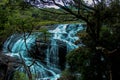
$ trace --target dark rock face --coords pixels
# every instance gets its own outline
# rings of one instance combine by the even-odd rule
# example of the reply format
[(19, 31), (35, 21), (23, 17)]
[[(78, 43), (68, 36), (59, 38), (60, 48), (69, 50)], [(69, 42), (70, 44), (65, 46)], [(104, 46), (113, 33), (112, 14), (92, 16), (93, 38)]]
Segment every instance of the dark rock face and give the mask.
[(44, 40), (37, 39), (35, 43), (35, 45), (33, 45), (29, 53), (30, 55), (29, 56), (35, 59), (39, 59), (41, 62), (45, 63), (45, 59), (46, 55), (45, 52), (46, 54), (46, 50), (48, 47), (49, 44), (50, 46), (49, 41), (47, 42), (42, 41)]
[(66, 43), (61, 41), (58, 41), (59, 47), (59, 63), (61, 70), (64, 70), (65, 68), (66, 60), (67, 48)]
[(66, 58), (67, 50), (67, 46), (65, 42), (58, 40), (57, 41), (58, 46), (59, 44), (58, 49), (58, 51), (59, 55), (58, 53), (59, 61), (59, 65), (61, 70), (64, 70), (66, 65)]
[(9, 56), (5, 55), (1, 53), (0, 54), (0, 80), (10, 80), (11, 76), (12, 77), (14, 70), (15, 72), (15, 67), (16, 69), (19, 65), (18, 66), (19, 61), (18, 63), (16, 59)]
[[(33, 46), (30, 53), (30, 57), (32, 57), (36, 59), (39, 59), (42, 63), (46, 64), (45, 60), (46, 58), (46, 51), (49, 47), (50, 49), (52, 45), (51, 44), (49, 40), (48, 43), (46, 43), (42, 41), (37, 40), (36, 43), (37, 44)], [(67, 53), (67, 47), (65, 42), (58, 40), (56, 40), (56, 42), (59, 46), (58, 47), (59, 52), (58, 50), (59, 55), (58, 53), (59, 61), (59, 65), (62, 70), (65, 68), (65, 63), (66, 65), (65, 61), (66, 63), (66, 58), (65, 57)]]

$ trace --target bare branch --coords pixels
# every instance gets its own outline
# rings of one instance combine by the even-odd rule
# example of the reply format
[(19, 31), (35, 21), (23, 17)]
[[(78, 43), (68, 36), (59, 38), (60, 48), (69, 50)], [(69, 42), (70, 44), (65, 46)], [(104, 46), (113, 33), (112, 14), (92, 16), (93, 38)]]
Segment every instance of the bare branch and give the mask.
[(92, 0), (93, 2), (94, 7), (96, 4), (95, 5), (95, 0)]
[(55, 2), (55, 0), (52, 0), (56, 6), (57, 6), (68, 12), (73, 15), (77, 18), (81, 19), (87, 22), (88, 22), (87, 18), (86, 18), (81, 15), (79, 15), (75, 13), (70, 9), (66, 7), (65, 7), (62, 5)]

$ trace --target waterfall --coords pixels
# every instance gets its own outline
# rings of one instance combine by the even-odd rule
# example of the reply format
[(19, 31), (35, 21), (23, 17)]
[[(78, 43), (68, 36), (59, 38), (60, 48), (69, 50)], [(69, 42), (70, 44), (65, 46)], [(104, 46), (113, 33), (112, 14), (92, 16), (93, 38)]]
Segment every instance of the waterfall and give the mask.
[(50, 33), (53, 33), (53, 38), (51, 39), (55, 39), (65, 42), (67, 45), (67, 51), (68, 49), (67, 53), (68, 52), (74, 49), (79, 47), (79, 46), (74, 44), (74, 42), (78, 40), (79, 39), (76, 35), (78, 31), (83, 30), (83, 28), (81, 24), (69, 24), (71, 25), (67, 24), (62, 25), (64, 24), (61, 24), (60, 26), (59, 24), (57, 28), (53, 30), (49, 30)]
[[(18, 58), (20, 58), (20, 54), (28, 67), (29, 66), (30, 66), (30, 70), (35, 77), (36, 80), (56, 80), (60, 77), (61, 69), (61, 67), (66, 64), (62, 64), (65, 63), (65, 57), (66, 53), (70, 52), (72, 50), (79, 47), (79, 45), (74, 44), (75, 41), (79, 39), (76, 35), (78, 31), (84, 30), (81, 24), (59, 24), (54, 30), (50, 30), (48, 31), (52, 36), (50, 38), (50, 42), (47, 46), (47, 47), (43, 52), (43, 54), (45, 58), (41, 57), (43, 58), (43, 61), (34, 58), (30, 56), (30, 53), (33, 48), (36, 44), (36, 40), (40, 35), (41, 37), (41, 33), (37, 32), (33, 33), (30, 35), (28, 33), (24, 34), (14, 34), (8, 38), (5, 42), (3, 46), (3, 52), (7, 55)], [(20, 71), (26, 72), (23, 66), (18, 68), (16, 68)], [(38, 54), (40, 53), (36, 53), (34, 54)], [(66, 45), (66, 48), (65, 47)], [(65, 51), (66, 49), (66, 52)]]

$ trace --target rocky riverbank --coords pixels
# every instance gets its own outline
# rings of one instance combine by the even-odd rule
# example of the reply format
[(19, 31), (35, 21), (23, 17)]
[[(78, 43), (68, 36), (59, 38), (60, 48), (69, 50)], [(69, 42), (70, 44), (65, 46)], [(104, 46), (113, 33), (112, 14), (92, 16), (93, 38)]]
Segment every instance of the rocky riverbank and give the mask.
[(10, 80), (11, 79), (13, 74), (15, 70), (20, 64), (20, 60), (17, 60), (17, 59), (6, 55), (1, 52), (0, 53), (0, 80)]

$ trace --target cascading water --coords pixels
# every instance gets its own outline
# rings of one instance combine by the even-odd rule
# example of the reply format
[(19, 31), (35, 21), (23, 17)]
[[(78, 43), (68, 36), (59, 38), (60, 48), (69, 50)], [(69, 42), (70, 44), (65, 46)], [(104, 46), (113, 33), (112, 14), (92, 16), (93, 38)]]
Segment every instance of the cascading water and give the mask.
[(67, 25), (69, 24), (63, 24), (65, 25), (60, 25), (54, 30), (50, 30), (49, 32), (54, 34), (53, 39), (58, 39), (59, 40), (67, 43), (67, 47), (68, 53), (71, 49), (72, 50), (79, 47), (77, 46), (79, 45), (76, 45), (73, 43), (79, 39), (76, 35), (77, 32), (84, 29), (83, 28), (80, 24), (74, 25), (76, 24)]
[[(60, 73), (61, 71), (60, 66), (64, 66), (63, 65), (64, 62), (59, 62), (64, 58), (60, 58), (62, 54), (62, 56), (64, 56), (66, 55), (64, 50), (60, 50), (60, 46), (66, 46), (66, 53), (78, 47), (79, 47), (79, 45), (75, 45), (74, 42), (79, 39), (76, 35), (77, 32), (81, 30), (83, 30), (83, 28), (81, 24), (61, 24), (57, 26), (56, 29), (47, 31), (49, 32), (53, 35), (52, 36), (50, 39), (51, 42), (50, 43), (46, 49), (44, 51), (45, 58), (43, 59), (45, 63), (42, 61), (38, 59), (33, 59), (33, 58), (28, 55), (30, 55), (30, 51), (35, 44), (36, 42), (36, 38), (42, 33), (32, 33), (31, 35), (27, 34), (22, 34), (24, 35), (19, 34), (15, 34), (8, 38), (4, 44), (3, 51), (7, 55), (14, 57), (20, 58), (20, 54), (21, 55), (25, 62), (27, 66), (30, 66), (30, 71), (35, 75), (35, 79), (38, 80), (56, 80), (60, 77)], [(25, 71), (23, 66), (19, 68), (19, 71)], [(62, 53), (59, 52), (62, 51)], [(38, 54), (40, 53), (35, 53)], [(62, 49), (64, 49), (63, 47)], [(34, 60), (34, 64), (33, 62)], [(61, 43), (63, 44), (60, 44)]]

